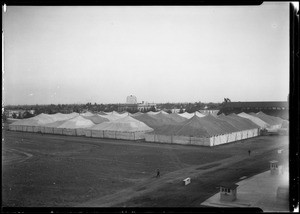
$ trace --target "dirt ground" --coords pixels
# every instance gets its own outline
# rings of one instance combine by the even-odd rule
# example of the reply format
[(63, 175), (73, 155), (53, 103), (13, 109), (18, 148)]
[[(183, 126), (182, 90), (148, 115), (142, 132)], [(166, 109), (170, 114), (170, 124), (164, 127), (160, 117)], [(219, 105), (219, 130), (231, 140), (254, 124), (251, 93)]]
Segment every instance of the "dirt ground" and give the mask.
[[(44, 134), (3, 131), (2, 152), (2, 205), (12, 207), (71, 207), (75, 206), (86, 207), (115, 206), (179, 207), (192, 206), (200, 206), (200, 203), (218, 191), (217, 186), (222, 181), (237, 181), (240, 177), (253, 175), (268, 169), (269, 165), (268, 161), (275, 159), (287, 159), (284, 153), (278, 154), (277, 150), (282, 148), (288, 151), (288, 136), (263, 136), (235, 143), (209, 148), (203, 147), (163, 144), (79, 137), (50, 135)], [(182, 180), (187, 177), (192, 177), (192, 184), (183, 187)], [(161, 178), (155, 178), (157, 167), (161, 173)], [(250, 158), (248, 154), (249, 148), (252, 152)]]

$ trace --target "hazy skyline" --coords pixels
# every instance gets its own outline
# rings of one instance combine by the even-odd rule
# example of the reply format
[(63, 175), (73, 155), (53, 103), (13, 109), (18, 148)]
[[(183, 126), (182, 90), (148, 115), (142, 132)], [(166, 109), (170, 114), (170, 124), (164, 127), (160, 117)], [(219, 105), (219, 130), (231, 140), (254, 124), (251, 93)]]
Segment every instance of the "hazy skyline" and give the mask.
[(4, 85), (3, 100), (5, 105), (30, 104), (105, 103), (124, 103), (128, 95), (135, 95), (139, 102), (144, 101), (160, 103), (165, 102), (222, 102), (225, 96), (234, 101), (286, 101), (289, 93), (289, 3), (275, 3), (265, 3), (260, 6), (137, 6), (29, 6), (7, 6), (6, 11), (3, 15), (4, 43)]

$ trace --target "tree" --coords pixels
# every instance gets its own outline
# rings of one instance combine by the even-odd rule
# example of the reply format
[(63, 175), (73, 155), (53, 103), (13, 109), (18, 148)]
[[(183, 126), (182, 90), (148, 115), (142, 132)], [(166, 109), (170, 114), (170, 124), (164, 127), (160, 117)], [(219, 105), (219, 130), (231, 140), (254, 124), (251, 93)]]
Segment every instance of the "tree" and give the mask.
[(180, 114), (185, 112), (183, 110), (181, 107), (179, 112)]
[(23, 116), (23, 118), (30, 118), (34, 116), (34, 115), (27, 111), (26, 111)]
[(2, 116), (3, 122), (6, 122), (7, 118), (6, 114), (3, 113)]
[(18, 119), (22, 119), (22, 115), (20, 111), (17, 117)]
[(13, 117), (14, 119), (18, 117), (17, 116), (16, 113), (13, 113), (12, 115), (12, 119)]
[(172, 112), (170, 109), (166, 111), (167, 113), (171, 114)]
[(154, 106), (151, 106), (149, 110), (150, 111), (155, 112), (156, 110)]

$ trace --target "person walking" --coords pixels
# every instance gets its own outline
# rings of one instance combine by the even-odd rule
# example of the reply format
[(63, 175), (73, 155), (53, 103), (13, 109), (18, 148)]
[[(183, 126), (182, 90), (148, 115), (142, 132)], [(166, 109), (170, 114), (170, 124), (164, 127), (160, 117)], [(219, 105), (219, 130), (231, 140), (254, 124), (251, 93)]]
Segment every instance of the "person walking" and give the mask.
[(156, 176), (157, 178), (160, 177), (160, 171), (161, 170), (157, 169), (157, 175)]
[(252, 150), (248, 150), (248, 153), (250, 157), (251, 151)]

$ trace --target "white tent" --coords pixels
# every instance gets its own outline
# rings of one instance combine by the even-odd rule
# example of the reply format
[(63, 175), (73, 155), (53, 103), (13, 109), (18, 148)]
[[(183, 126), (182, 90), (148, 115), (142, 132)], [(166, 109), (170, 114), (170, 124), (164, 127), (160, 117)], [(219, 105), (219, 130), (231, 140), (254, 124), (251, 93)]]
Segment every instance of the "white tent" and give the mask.
[(82, 116), (93, 116), (94, 114), (88, 111), (83, 113), (79, 114)]
[(16, 131), (35, 132), (41, 132), (42, 128), (43, 129), (45, 128), (43, 126), (48, 123), (52, 123), (56, 121), (55, 118), (50, 116), (50, 115), (42, 113), (34, 117), (26, 119), (19, 120), (9, 125), (9, 129), (12, 130)]
[(131, 115), (127, 112), (125, 112), (118, 115), (122, 117), (130, 116)]
[[(107, 122), (100, 123), (88, 129), (91, 130), (91, 137), (106, 138), (123, 139), (132, 140), (143, 139), (144, 137), (144, 133), (148, 132), (153, 131), (153, 129), (146, 125), (146, 124), (135, 119), (130, 116), (126, 116), (126, 117), (116, 120)], [(86, 131), (86, 136), (90, 135), (90, 131)]]
[(238, 116), (249, 119), (250, 120), (257, 125), (262, 129), (264, 129), (268, 127), (270, 125), (268, 124), (262, 120), (257, 117), (250, 115), (246, 113), (242, 112), (243, 113), (238, 114)]
[(128, 114), (124, 114), (112, 113), (114, 114), (102, 115), (101, 116), (101, 117), (106, 118), (110, 121), (112, 121), (120, 119), (125, 117), (129, 115)]
[[(145, 140), (148, 142), (157, 142), (164, 143), (185, 144), (195, 145), (210, 146), (214, 146), (218, 145), (232, 142), (248, 138), (257, 136), (259, 134), (257, 128), (253, 128), (245, 125), (245, 130), (236, 127), (231, 124), (225, 120), (218, 119), (213, 116), (209, 115), (201, 118), (195, 115), (193, 117), (186, 121), (176, 124), (170, 125), (166, 125), (163, 127), (155, 129), (153, 132), (147, 133), (145, 135)], [(249, 131), (247, 130), (252, 129)]]
[(160, 113), (167, 114), (168, 114), (168, 113), (162, 110), (157, 112), (150, 111), (146, 113), (150, 115), (155, 115)]
[(204, 117), (207, 116), (203, 114), (197, 111), (195, 112), (196, 116), (200, 117)]
[(81, 116), (78, 116), (74, 118), (66, 121), (66, 122), (56, 128), (58, 129), (62, 129), (62, 134), (67, 135), (85, 135), (83, 129), (88, 128), (89, 128), (95, 125), (92, 121)]
[(188, 119), (192, 118), (194, 115), (194, 113), (193, 113), (183, 112), (185, 113), (178, 114), (178, 115)]
[(53, 118), (54, 121), (59, 121), (71, 119), (79, 115), (78, 113), (72, 112), (74, 113), (66, 114), (59, 113), (53, 114), (49, 114), (50, 117)]
[(62, 132), (58, 130), (57, 131), (57, 127), (65, 123), (68, 120), (59, 120), (61, 121), (57, 121), (52, 123), (44, 124), (43, 127), (45, 128), (41, 129), (42, 134), (43, 133), (56, 134), (62, 134)]

